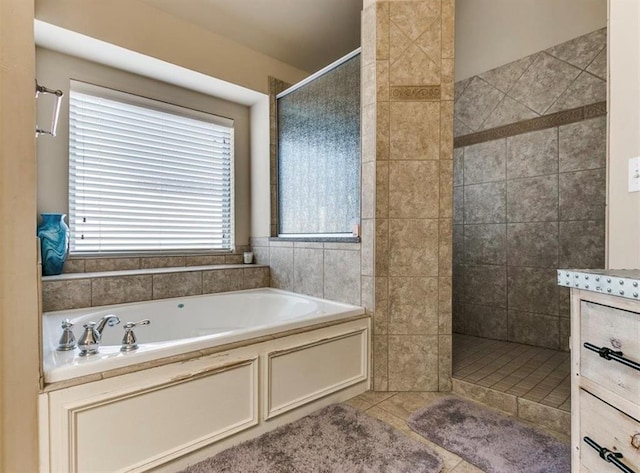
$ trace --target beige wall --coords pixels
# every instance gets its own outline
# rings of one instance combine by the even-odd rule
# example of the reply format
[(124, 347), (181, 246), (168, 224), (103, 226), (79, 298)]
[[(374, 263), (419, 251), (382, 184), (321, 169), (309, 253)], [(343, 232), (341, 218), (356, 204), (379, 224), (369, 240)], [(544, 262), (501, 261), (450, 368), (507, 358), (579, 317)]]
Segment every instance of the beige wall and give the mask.
[(266, 93), (269, 75), (294, 83), (309, 75), (305, 72), (168, 14), (145, 3), (134, 0), (36, 0), (36, 18), (46, 22), (196, 71), (261, 92)]
[[(68, 213), (68, 115), (69, 103), (68, 98), (70, 79), (79, 80), (226, 117), (233, 119), (235, 124), (235, 231), (236, 245), (248, 245), (250, 233), (250, 186), (250, 152), (260, 152), (250, 149), (250, 108), (162, 82), (42, 48), (36, 48), (36, 70), (39, 83), (49, 88), (64, 90), (65, 96), (61, 110), (57, 138), (44, 136), (37, 141), (38, 171), (38, 212), (59, 212)], [(50, 97), (43, 97), (38, 105), (38, 125), (48, 128), (52, 101)]]
[(39, 387), (39, 328), (35, 232), (36, 224), (34, 217), (36, 210), (35, 188), (36, 172), (34, 129), (35, 125), (34, 79), (35, 73), (33, 26), (33, 2), (28, 0), (0, 0), (0, 219), (2, 223), (0, 237), (0, 472), (34, 472), (38, 470), (37, 433), (37, 395)]
[(608, 268), (640, 268), (640, 192), (632, 193), (627, 192), (628, 172), (628, 159), (640, 155), (640, 10), (637, 0), (611, 0), (609, 12), (610, 21), (609, 36), (609, 153), (608, 186)]
[(455, 76), (456, 81), (475, 75), (576, 37), (606, 26), (607, 0), (456, 0), (456, 34), (455, 45), (456, 49)]

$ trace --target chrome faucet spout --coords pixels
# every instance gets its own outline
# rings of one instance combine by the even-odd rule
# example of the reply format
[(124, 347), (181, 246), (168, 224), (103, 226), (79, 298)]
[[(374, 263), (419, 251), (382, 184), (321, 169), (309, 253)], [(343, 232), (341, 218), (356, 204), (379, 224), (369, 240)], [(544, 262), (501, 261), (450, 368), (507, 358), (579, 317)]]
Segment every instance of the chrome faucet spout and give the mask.
[(105, 316), (97, 323), (96, 330), (101, 336), (103, 331), (107, 324), (111, 327), (112, 327), (120, 323), (120, 319), (116, 316), (112, 314)]

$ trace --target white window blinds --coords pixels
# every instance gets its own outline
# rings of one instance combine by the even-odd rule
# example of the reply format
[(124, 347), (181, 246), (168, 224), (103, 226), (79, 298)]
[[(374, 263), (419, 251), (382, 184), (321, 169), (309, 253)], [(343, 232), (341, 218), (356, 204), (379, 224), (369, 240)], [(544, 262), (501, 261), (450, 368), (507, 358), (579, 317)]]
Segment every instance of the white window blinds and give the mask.
[(120, 253), (231, 249), (233, 244), (233, 124), (231, 120), (73, 81), (70, 96), (69, 140), (69, 191), (70, 253), (78, 254)]

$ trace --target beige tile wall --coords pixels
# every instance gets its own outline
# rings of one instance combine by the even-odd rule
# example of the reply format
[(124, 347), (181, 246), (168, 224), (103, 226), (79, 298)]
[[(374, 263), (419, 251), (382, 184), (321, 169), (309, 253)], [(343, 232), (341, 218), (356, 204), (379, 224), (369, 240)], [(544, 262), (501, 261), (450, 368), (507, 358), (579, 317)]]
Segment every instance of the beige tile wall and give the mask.
[(367, 5), (362, 16), (362, 107), (363, 191), (362, 238), (362, 287), (372, 293), (370, 297), (363, 296), (362, 302), (373, 315), (373, 384), (375, 390), (408, 391), (451, 390), (451, 277), (452, 237), (454, 0), (429, 0), (425, 1), (379, 1)]
[(269, 265), (271, 282), (272, 287), (345, 303), (360, 305), (363, 298), (362, 291), (372, 287), (371, 281), (364, 282), (361, 278), (361, 243), (271, 241), (267, 238), (252, 238), (252, 245), (257, 264)]

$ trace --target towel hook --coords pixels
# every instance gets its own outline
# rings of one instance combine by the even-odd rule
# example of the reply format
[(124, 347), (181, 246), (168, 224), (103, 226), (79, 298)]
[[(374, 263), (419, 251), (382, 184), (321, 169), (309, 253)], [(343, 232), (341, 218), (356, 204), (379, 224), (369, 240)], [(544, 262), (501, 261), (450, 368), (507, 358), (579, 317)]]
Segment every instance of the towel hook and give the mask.
[(50, 94), (56, 96), (56, 100), (53, 111), (51, 126), (50, 130), (46, 130), (39, 128), (36, 124), (36, 137), (42, 134), (49, 135), (55, 138), (57, 128), (59, 115), (62, 99), (64, 93), (60, 90), (53, 90), (38, 84), (37, 79), (35, 80), (36, 88), (35, 97), (38, 98), (40, 94)]

